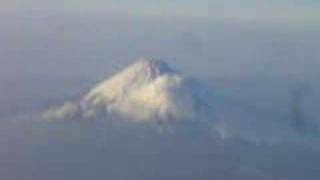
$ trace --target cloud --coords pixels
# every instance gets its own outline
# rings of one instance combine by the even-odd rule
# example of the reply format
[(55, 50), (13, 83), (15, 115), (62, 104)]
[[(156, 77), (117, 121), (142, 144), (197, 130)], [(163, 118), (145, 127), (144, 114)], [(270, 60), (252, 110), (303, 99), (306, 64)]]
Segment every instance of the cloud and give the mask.
[(43, 119), (48, 120), (54, 120), (65, 119), (75, 117), (77, 117), (77, 115), (79, 112), (79, 106), (71, 102), (65, 102), (62, 107), (56, 108), (50, 108), (50, 109), (43, 112), (42, 117)]

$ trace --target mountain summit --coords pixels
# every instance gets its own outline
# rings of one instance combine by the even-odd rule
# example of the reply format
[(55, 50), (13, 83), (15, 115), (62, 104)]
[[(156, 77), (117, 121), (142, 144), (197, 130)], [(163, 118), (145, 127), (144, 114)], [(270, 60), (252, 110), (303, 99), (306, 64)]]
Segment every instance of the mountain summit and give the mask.
[(209, 104), (205, 100), (205, 89), (197, 87), (196, 83), (184, 77), (172, 69), (166, 62), (153, 59), (141, 59), (129, 66), (112, 77), (105, 80), (100, 83), (94, 88), (78, 102), (74, 103), (67, 103), (62, 107), (54, 110), (50, 110), (44, 114), (46, 118), (62, 119), (68, 117), (80, 116), (82, 118), (93, 118), (100, 114), (113, 114), (139, 122), (143, 121), (173, 119), (177, 120), (184, 119), (195, 119), (199, 117), (199, 113), (203, 113), (205, 109), (209, 109)]
[(159, 60), (149, 59), (141, 59), (136, 62), (115, 75), (109, 79), (109, 78), (99, 84), (89, 92), (85, 98), (85, 100), (94, 103), (92, 104), (97, 104), (101, 101), (105, 101), (105, 100), (109, 101), (114, 99), (127, 93), (142, 86), (149, 84), (155, 81), (159, 77), (165, 76), (170, 76), (176, 73), (164, 62)]

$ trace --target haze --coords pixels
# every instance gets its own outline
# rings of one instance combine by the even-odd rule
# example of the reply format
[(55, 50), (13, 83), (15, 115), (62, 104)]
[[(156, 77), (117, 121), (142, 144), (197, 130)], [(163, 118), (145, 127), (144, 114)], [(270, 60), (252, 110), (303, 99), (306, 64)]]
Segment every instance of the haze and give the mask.
[[(257, 0), (245, 1), (164, 1), (159, 2), (142, 0), (134, 3), (130, 1), (66, 1), (60, 2), (31, 0), (27, 1), (1, 1), (0, 14), (0, 174), (0, 179), (13, 180), (45, 180), (116, 179), (219, 179), (223, 180), (236, 179), (312, 179), (317, 180), (320, 176), (320, 147), (319, 138), (299, 139), (295, 142), (259, 143), (254, 140), (249, 142), (239, 138), (224, 141), (209, 138), (203, 135), (179, 134), (172, 136), (160, 136), (141, 127), (122, 125), (114, 129), (99, 121), (93, 124), (86, 122), (73, 122), (46, 124), (35, 124), (31, 122), (34, 115), (54, 105), (59, 105), (68, 100), (78, 99), (98, 82), (115, 73), (140, 57), (154, 57), (164, 60), (184, 73), (212, 87), (217, 93), (234, 100), (238, 105), (258, 114), (257, 119), (268, 117), (278, 118), (291, 116), (293, 98), (298, 90), (302, 92), (300, 105), (304, 118), (319, 124), (320, 82), (320, 25), (320, 4), (316, 1), (274, 1), (262, 2)], [(251, 127), (244, 127), (243, 131), (249, 131)]]

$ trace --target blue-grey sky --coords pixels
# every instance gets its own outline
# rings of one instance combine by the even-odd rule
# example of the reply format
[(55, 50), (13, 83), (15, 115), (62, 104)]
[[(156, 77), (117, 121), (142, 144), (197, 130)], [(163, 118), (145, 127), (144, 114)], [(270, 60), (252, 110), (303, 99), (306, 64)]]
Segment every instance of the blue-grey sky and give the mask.
[(82, 13), (99, 13), (122, 17), (143, 18), (182, 18), (189, 19), (191, 18), (209, 20), (255, 21), (288, 22), (297, 22), (301, 23), (312, 22), (320, 22), (320, 0), (270, 0), (266, 1), (262, 0), (160, 0), (109, 0), (105, 1), (101, 0), (66, 0), (62, 1), (50, 0), (30, 0), (26, 1), (22, 0), (3, 0), (0, 9), (13, 12), (41, 10), (48, 11), (58, 11)]
[[(268, 127), (276, 127), (269, 119), (291, 116), (292, 93), (298, 87), (303, 87), (302, 103), (303, 113), (308, 121), (320, 124), (319, 111), (320, 93), (320, 0), (62, 0), (0, 0), (0, 175), (0, 179), (48, 180), (67, 179), (71, 180), (104, 179), (202, 179), (263, 179), (318, 180), (320, 176), (320, 160), (320, 139), (302, 139), (292, 136), (292, 144), (278, 142), (273, 129), (269, 131)], [(262, 123), (259, 127), (266, 127), (265, 132), (272, 140), (272, 144), (253, 144), (243, 141), (241, 137), (224, 142), (209, 139), (205, 136), (165, 136), (163, 140), (155, 137), (153, 133), (119, 125), (116, 130), (105, 121), (82, 121), (51, 124), (35, 124), (30, 122), (33, 116), (52, 106), (60, 106), (67, 100), (78, 100), (100, 81), (119, 71), (140, 57), (152, 57), (165, 60), (169, 65), (213, 88), (213, 95), (219, 98), (215, 102), (214, 112), (223, 111), (222, 121), (228, 117), (245, 133), (255, 130), (254, 124)], [(258, 120), (245, 126), (241, 120), (248, 122), (246, 113)]]

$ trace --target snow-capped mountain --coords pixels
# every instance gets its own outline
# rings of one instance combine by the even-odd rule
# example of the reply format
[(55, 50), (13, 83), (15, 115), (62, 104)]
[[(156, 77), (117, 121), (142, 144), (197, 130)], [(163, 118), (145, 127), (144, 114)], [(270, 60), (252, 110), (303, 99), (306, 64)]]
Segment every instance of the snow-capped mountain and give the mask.
[(48, 119), (60, 119), (76, 117), (85, 118), (93, 118), (97, 116), (113, 114), (139, 122), (153, 120), (166, 120), (171, 119), (178, 120), (187, 119), (191, 120), (198, 119), (202, 116), (209, 116), (212, 111), (210, 103), (205, 97), (207, 92), (206, 88), (200, 88), (196, 85), (198, 83), (187, 78), (171, 68), (163, 61), (152, 59), (140, 59), (112, 77), (101, 82), (77, 102), (68, 102), (59, 108), (49, 110), (44, 113), (44, 117)]
[[(227, 96), (215, 89), (213, 94), (212, 89), (196, 81), (186, 77), (169, 66), (166, 62), (152, 59), (140, 59), (109, 78), (101, 82), (77, 101), (66, 102), (63, 106), (56, 108), (52, 108), (42, 113), (41, 119), (50, 120), (81, 119), (116, 119), (126, 120), (132, 122), (151, 122), (151, 124), (156, 124), (156, 128), (161, 130), (165, 129), (170, 130), (182, 130), (190, 128), (194, 131), (203, 130), (215, 134), (222, 138), (240, 137), (255, 142), (263, 140), (277, 142), (286, 139), (295, 139), (301, 136), (291, 128), (291, 120), (281, 115), (269, 111), (257, 110), (253, 107), (245, 105)], [(307, 127), (317, 128), (317, 125), (312, 124)], [(308, 131), (305, 136), (310, 136)]]

